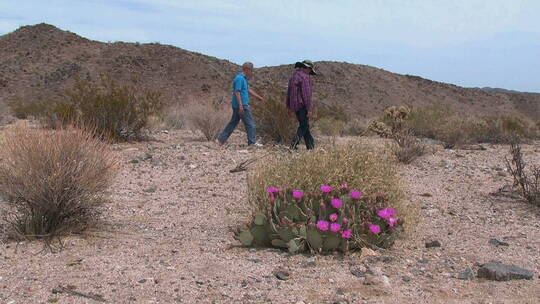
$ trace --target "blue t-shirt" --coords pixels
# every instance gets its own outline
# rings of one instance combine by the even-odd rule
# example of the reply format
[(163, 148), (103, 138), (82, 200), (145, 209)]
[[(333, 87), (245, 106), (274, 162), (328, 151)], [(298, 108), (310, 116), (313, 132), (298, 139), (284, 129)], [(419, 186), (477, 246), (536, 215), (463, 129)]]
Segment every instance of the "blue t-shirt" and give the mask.
[(242, 100), (242, 105), (244, 106), (248, 106), (249, 104), (249, 87), (247, 79), (243, 73), (238, 73), (235, 77), (233, 81), (233, 88), (232, 101), (231, 103), (233, 108), (237, 108), (239, 107), (235, 92), (238, 91), (240, 92), (240, 96)]

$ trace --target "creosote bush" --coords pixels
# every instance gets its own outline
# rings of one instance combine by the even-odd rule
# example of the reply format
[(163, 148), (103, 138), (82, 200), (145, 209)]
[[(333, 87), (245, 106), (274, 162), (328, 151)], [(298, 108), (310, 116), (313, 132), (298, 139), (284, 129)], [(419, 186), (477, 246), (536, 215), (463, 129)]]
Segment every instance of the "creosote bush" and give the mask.
[(413, 161), (417, 158), (425, 154), (426, 149), (424, 144), (420, 142), (418, 138), (416, 138), (410, 130), (405, 129), (391, 135), (391, 137), (393, 140), (393, 144), (390, 148), (392, 152), (400, 162), (407, 164), (411, 163)]
[(116, 172), (117, 163), (107, 144), (95, 138), (92, 133), (77, 129), (54, 130), (32, 129), (24, 127), (8, 131), (0, 144), (0, 196), (8, 202), (8, 212), (4, 219), (13, 229), (16, 236), (28, 238), (49, 238), (68, 231), (82, 228), (96, 213), (98, 204), (102, 202), (105, 191), (110, 185)]
[[(332, 148), (328, 150), (318, 150), (291, 154), (270, 156), (256, 166), (248, 176), (249, 201), (254, 216), (252, 220), (256, 220), (258, 215), (264, 215), (267, 219), (271, 218), (268, 212), (269, 205), (267, 188), (274, 187), (281, 189), (279, 204), (276, 208), (286, 207), (291, 204), (290, 196), (294, 194), (292, 190), (302, 191), (310, 201), (323, 201), (328, 207), (332, 198), (342, 199), (348, 207), (346, 209), (354, 210), (354, 214), (344, 213), (337, 213), (341, 216), (357, 218), (354, 223), (358, 230), (351, 228), (353, 236), (347, 243), (349, 248), (357, 248), (365, 246), (377, 246), (386, 247), (391, 245), (396, 234), (392, 233), (377, 235), (370, 234), (365, 228), (368, 222), (374, 224), (378, 217), (373, 217), (376, 211), (386, 208), (393, 208), (400, 217), (400, 222), (404, 223), (412, 218), (413, 210), (404, 206), (403, 194), (397, 174), (397, 169), (389, 155), (360, 144), (351, 144)], [(308, 230), (313, 229), (319, 220), (327, 221), (331, 213), (322, 213), (313, 208), (320, 205), (310, 207), (310, 217), (294, 220), (295, 216), (290, 214), (285, 221), (303, 225)], [(363, 199), (354, 202), (342, 197), (348, 195), (342, 186), (346, 184), (348, 189), (366, 193)], [(333, 189), (341, 189), (321, 198), (320, 185), (327, 185)], [(309, 248), (317, 250), (317, 246), (308, 245), (305, 250)], [(253, 222), (249, 224), (250, 229), (257, 222)]]
[(530, 170), (526, 169), (526, 165), (522, 153), (520, 144), (515, 141), (510, 146), (510, 151), (511, 159), (506, 159), (507, 167), (509, 171), (512, 175), (514, 180), (514, 186), (518, 186), (522, 197), (528, 202), (534, 205), (540, 206), (540, 166), (534, 165)]
[(161, 92), (145, 89), (138, 84), (132, 85), (120, 85), (109, 77), (104, 76), (99, 83), (81, 80), (77, 80), (73, 87), (66, 91), (66, 98), (62, 100), (29, 102), (17, 101), (10, 104), (10, 108), (14, 115), (21, 118), (34, 117), (42, 122), (46, 127), (53, 128), (74, 125), (90, 126), (101, 135), (117, 141), (140, 139), (142, 130), (146, 127), (151, 117), (159, 115), (164, 105), (162, 101)]

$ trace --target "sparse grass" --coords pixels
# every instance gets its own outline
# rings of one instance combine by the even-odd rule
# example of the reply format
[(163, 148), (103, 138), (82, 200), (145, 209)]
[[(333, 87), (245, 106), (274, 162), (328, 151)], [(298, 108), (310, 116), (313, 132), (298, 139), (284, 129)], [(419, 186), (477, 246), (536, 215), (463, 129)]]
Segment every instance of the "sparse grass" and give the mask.
[(327, 150), (320, 149), (313, 151), (302, 152), (290, 154), (280, 154), (264, 159), (248, 174), (248, 187), (250, 204), (254, 211), (265, 210), (267, 201), (266, 188), (271, 187), (301, 189), (307, 192), (316, 191), (322, 184), (337, 187), (343, 184), (348, 184), (350, 188), (361, 190), (367, 194), (384, 193), (388, 199), (388, 205), (395, 208), (403, 219), (407, 222), (414, 218), (414, 209), (405, 205), (404, 196), (397, 173), (397, 168), (390, 155), (363, 144), (354, 143), (343, 146), (334, 147)]
[(28, 238), (50, 238), (65, 232), (83, 227), (96, 213), (96, 208), (103, 199), (105, 190), (109, 187), (116, 172), (116, 159), (105, 143), (97, 139), (89, 132), (77, 129), (55, 130), (31, 129), (27, 127), (13, 129), (4, 133), (5, 137), (0, 147), (0, 196), (7, 200), (10, 209), (5, 217), (16, 236)]

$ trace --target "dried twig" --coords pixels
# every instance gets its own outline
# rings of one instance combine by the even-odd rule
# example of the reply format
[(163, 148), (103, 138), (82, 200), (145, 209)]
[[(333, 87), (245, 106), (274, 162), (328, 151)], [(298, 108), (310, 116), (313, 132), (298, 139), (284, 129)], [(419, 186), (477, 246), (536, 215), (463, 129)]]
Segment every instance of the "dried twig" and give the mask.
[(260, 159), (267, 157), (271, 153), (267, 153), (262, 156), (258, 157), (254, 157), (244, 161), (239, 164), (234, 168), (229, 171), (230, 173), (234, 173), (246, 171), (248, 166)]
[(82, 293), (66, 287), (64, 287), (60, 285), (56, 288), (52, 289), (52, 293), (55, 294), (63, 293), (71, 295), (85, 298), (94, 300), (98, 302), (101, 302), (106, 303), (107, 301), (101, 295), (89, 294)]

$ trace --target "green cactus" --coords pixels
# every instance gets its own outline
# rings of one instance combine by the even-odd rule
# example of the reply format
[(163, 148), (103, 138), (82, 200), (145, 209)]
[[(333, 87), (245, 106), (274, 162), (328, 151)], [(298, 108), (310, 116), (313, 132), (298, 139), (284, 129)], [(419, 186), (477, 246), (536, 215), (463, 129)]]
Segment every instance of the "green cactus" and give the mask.
[(305, 251), (305, 245), (304, 241), (300, 238), (295, 238), (297, 239), (293, 239), (288, 242), (288, 249), (289, 253), (293, 254)]
[(265, 246), (269, 244), (270, 243), (269, 232), (265, 226), (261, 226), (255, 225), (250, 230), (250, 232), (253, 237), (253, 244), (257, 246)]
[(323, 243), (323, 239), (319, 231), (318, 231), (314, 228), (308, 228), (306, 232), (306, 239), (308, 243), (312, 250), (319, 252), (322, 248)]
[(282, 240), (280, 239), (273, 239), (271, 242), (272, 246), (277, 247), (283, 248), (287, 248), (288, 246), (288, 244)]
[(338, 235), (327, 235), (324, 240), (323, 247), (323, 251), (333, 251), (339, 248), (341, 244), (341, 240), (343, 240), (337, 236)]
[(239, 241), (245, 246), (251, 246), (253, 242), (254, 238), (250, 231), (248, 230), (244, 230), (246, 231), (241, 232), (238, 237)]
[(278, 230), (278, 233), (282, 241), (283, 240), (285, 242), (289, 242), (290, 240), (298, 237), (298, 231), (295, 231), (295, 228), (289, 227), (287, 228), (283, 228)]
[(254, 221), (255, 225), (257, 225), (261, 226), (266, 224), (267, 220), (265, 215), (259, 214), (260, 215), (256, 215)]

